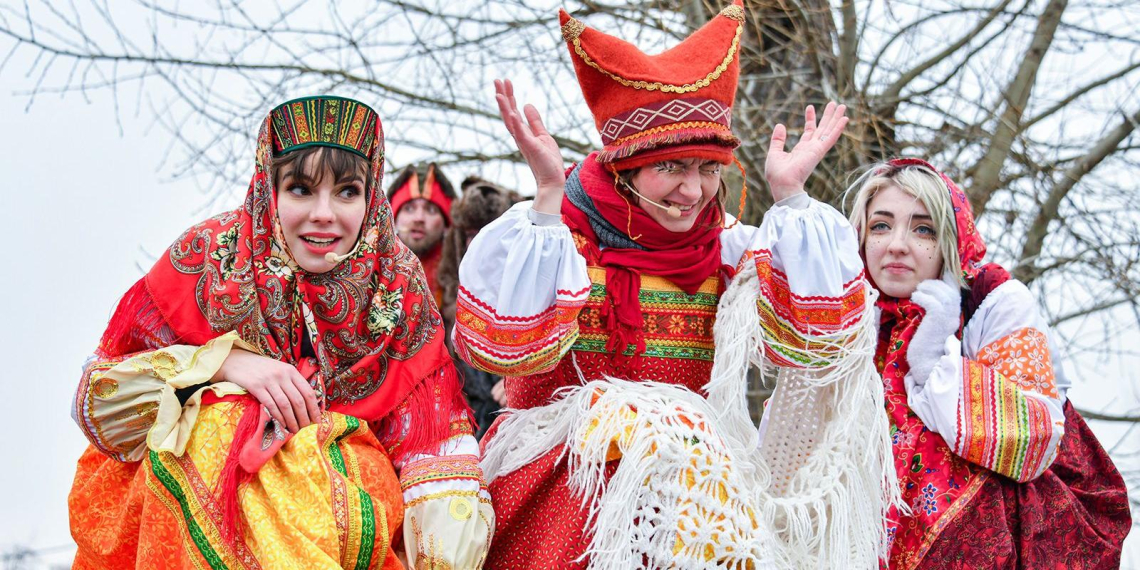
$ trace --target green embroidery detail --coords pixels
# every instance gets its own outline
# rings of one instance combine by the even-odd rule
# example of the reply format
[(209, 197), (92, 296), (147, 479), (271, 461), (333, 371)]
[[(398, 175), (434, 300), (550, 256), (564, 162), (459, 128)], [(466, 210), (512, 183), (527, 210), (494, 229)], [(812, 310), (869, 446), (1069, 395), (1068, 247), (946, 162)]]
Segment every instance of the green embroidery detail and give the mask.
[(178, 502), (182, 511), (183, 518), (187, 524), (188, 533), (203, 557), (210, 565), (211, 569), (220, 570), (228, 568), (218, 553), (213, 549), (200, 526), (194, 518), (187, 500), (185, 493), (178, 484), (177, 480), (166, 468), (163, 464), (158, 453), (151, 451), (149, 452), (153, 473), (168, 491)]
[(371, 497), (362, 489), (358, 489), (361, 507), (361, 546), (357, 561), (355, 568), (358, 570), (365, 570), (369, 568), (373, 552), (373, 544), (375, 539), (376, 527), (374, 506)]
[[(646, 349), (642, 354), (643, 356), (665, 358), (685, 359), (707, 361), (713, 361), (714, 350), (683, 346), (674, 346), (655, 344), (648, 338)], [(605, 348), (608, 339), (602, 338), (588, 338), (584, 336), (580, 336), (573, 346), (572, 350), (599, 353), (609, 353)], [(625, 356), (632, 356), (634, 350), (631, 346), (624, 351)]]
[[(641, 289), (639, 293), (639, 301), (644, 314), (651, 314), (647, 319), (654, 319), (662, 308), (669, 309), (671, 314), (676, 315), (673, 311), (680, 308), (683, 312), (704, 313), (685, 316), (684, 328), (692, 327), (694, 323), (693, 319), (705, 319), (713, 316), (719, 299), (716, 294), (700, 292), (690, 295), (682, 291), (672, 291)], [(706, 332), (709, 338), (703, 339), (701, 334), (694, 335), (691, 340), (679, 345), (660, 339), (652, 328), (646, 329), (644, 339), (647, 346), (642, 355), (648, 357), (712, 361), (715, 350), (711, 348), (711, 321)], [(587, 331), (583, 331), (573, 345), (571, 350), (606, 354), (611, 352), (605, 349), (608, 340), (607, 336)], [(587, 304), (605, 305), (606, 288), (603, 284), (593, 283)], [(624, 356), (634, 356), (634, 347), (625, 348)], [(704, 340), (709, 344), (710, 348), (688, 345), (691, 344), (705, 344)], [(701, 331), (707, 325), (701, 324)]]

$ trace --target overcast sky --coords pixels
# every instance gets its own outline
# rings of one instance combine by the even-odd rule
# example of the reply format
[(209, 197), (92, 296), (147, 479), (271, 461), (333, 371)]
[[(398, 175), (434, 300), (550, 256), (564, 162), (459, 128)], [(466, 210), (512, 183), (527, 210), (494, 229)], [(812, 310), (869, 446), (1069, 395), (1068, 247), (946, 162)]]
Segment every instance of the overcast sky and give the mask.
[[(13, 94), (10, 79), (24, 70), (17, 59), (0, 77), (0, 167), (2, 178), (0, 238), (0, 296), (8, 305), (0, 346), (9, 365), (0, 402), (0, 454), (6, 467), (0, 474), (0, 551), (7, 552), (15, 544), (59, 550), (44, 561), (67, 561), (73, 548), (68, 530), (66, 500), (77, 459), (87, 443), (69, 418), (70, 400), (83, 363), (95, 345), (119, 296), (141, 275), (140, 266), (144, 267), (189, 225), (217, 212), (201, 209), (206, 200), (193, 180), (171, 181), (160, 165), (167, 145), (166, 134), (144, 117), (132, 118), (133, 108), (124, 111), (122, 136), (114, 115), (109, 92), (92, 92), (90, 105), (77, 96), (39, 98), (25, 115), (26, 99)], [(1140, 361), (1094, 363), (1100, 372), (1075, 385), (1070, 395), (1083, 408), (1123, 411), (1138, 408), (1136, 387)], [(1107, 447), (1124, 437), (1135, 443), (1140, 435), (1107, 424), (1092, 424)], [(1140, 536), (1130, 536), (1126, 566), (1140, 568)], [(215, 210), (235, 208), (237, 198), (218, 205)], [(400, 148), (388, 151), (399, 162)], [(468, 173), (452, 173), (456, 181)], [(247, 163), (252, 173), (252, 148)]]

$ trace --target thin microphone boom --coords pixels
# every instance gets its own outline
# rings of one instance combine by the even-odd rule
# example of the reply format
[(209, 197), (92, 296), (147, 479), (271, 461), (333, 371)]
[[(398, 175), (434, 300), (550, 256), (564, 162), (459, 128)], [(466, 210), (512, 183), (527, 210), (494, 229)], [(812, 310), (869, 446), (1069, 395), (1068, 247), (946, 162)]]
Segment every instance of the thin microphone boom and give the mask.
[(626, 188), (632, 193), (641, 199), (666, 211), (667, 215), (674, 219), (679, 219), (682, 215), (681, 210), (677, 207), (672, 205), (668, 206), (663, 205), (646, 197), (638, 192), (628, 183), (622, 181)]

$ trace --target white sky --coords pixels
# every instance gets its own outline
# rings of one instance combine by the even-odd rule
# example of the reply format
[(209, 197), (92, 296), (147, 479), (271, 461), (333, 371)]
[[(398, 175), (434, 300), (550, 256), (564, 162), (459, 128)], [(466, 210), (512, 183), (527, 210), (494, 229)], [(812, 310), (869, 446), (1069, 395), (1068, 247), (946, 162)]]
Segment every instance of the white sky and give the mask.
[[(0, 287), (0, 297), (8, 303), (0, 344), (9, 371), (2, 383), (6, 397), (0, 398), (0, 454), (6, 467), (0, 475), (0, 553), (17, 544), (38, 548), (61, 547), (57, 554), (42, 559), (66, 567), (71, 551), (66, 502), (76, 460), (87, 443), (69, 418), (70, 400), (83, 363), (98, 339), (117, 299), (141, 274), (139, 266), (146, 267), (187, 226), (216, 212), (200, 210), (206, 200), (191, 180), (168, 182), (159, 167), (166, 144), (165, 133), (157, 126), (148, 133), (149, 120), (130, 118), (133, 109), (124, 110), (124, 134), (120, 136), (108, 92), (94, 92), (89, 105), (78, 96), (39, 98), (27, 114), (22, 113), (27, 100), (12, 93), (12, 80), (26, 68), (15, 60), (0, 77), (0, 190), (3, 218), (0, 229)], [(1140, 362), (1076, 363), (1098, 368), (1096, 384), (1078, 382), (1069, 395), (1081, 406), (1092, 409), (1134, 410), (1140, 407), (1136, 387)], [(1125, 437), (1136, 450), (1137, 433), (1127, 434), (1117, 426), (1092, 423), (1106, 447)], [(1130, 535), (1124, 568), (1140, 568), (1140, 532)], [(457, 181), (468, 173), (450, 174)], [(388, 149), (398, 159), (402, 150)], [(236, 207), (236, 200), (218, 209)]]

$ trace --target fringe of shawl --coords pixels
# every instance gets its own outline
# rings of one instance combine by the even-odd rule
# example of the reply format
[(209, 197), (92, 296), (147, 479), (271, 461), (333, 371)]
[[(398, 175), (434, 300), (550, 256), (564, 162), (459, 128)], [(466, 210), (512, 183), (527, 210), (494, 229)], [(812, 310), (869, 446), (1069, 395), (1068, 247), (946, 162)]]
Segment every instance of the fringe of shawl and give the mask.
[(475, 426), (474, 414), (463, 393), (461, 376), (452, 362), (448, 360), (417, 383), (403, 401), (381, 421), (376, 433), (385, 446), (389, 455), (394, 458), (421, 453), (433, 454), (438, 452), (438, 447), (450, 437), (452, 421), (464, 420)]
[[(554, 404), (526, 410), (512, 410), (485, 451), (482, 466), (488, 482), (530, 463), (561, 444), (570, 472), (570, 485), (589, 502), (593, 535), (587, 554), (590, 569), (642, 566), (640, 556), (677, 543), (668, 541), (669, 533), (650, 535), (650, 545), (635, 548), (633, 537), (646, 538), (631, 511), (656, 492), (646, 483), (653, 474), (667, 489), (668, 479), (659, 477), (672, 467), (687, 467), (690, 457), (662, 447), (662, 440), (637, 435), (654, 431), (650, 417), (661, 422), (672, 408), (660, 406), (661, 401), (707, 416), (711, 445), (734, 467), (734, 476), (754, 511), (752, 534), (744, 527), (733, 548), (764, 559), (768, 568), (873, 568), (887, 552), (885, 513), (892, 504), (904, 509), (894, 470), (887, 417), (883, 412), (883, 387), (872, 361), (877, 332), (874, 311), (868, 310), (855, 329), (822, 340), (840, 345), (843, 355), (833, 367), (815, 371), (784, 371), (781, 376), (789, 386), (779, 387), (767, 413), (809, 404), (818, 428), (817, 436), (802, 439), (798, 451), (807, 455), (807, 461), (772, 463), (765, 457), (779, 455), (767, 448), (748, 417), (745, 380), (750, 358), (761, 362), (765, 344), (756, 309), (756, 271), (753, 265), (739, 274), (722, 297), (714, 333), (717, 349), (707, 400), (675, 386), (612, 380), (559, 390)], [(697, 554), (681, 547), (673, 554), (687, 560), (690, 567), (736, 567), (729, 559), (692, 558)], [(605, 480), (605, 460), (614, 441), (622, 451), (621, 465), (611, 479)], [(873, 306), (874, 292), (868, 287), (867, 307)], [(656, 519), (660, 524), (677, 520), (664, 515)], [(662, 559), (650, 558), (649, 563), (656, 566)], [(714, 546), (717, 558), (725, 552)]]
[(236, 544), (243, 541), (243, 534), (239, 515), (241, 511), (238, 495), (238, 488), (252, 479), (254, 474), (247, 471), (241, 466), (240, 455), (243, 448), (250, 439), (256, 436), (260, 423), (261, 405), (251, 396), (237, 398), (239, 403), (237, 408), (241, 413), (230, 447), (221, 469), (214, 491), (220, 503), (222, 524), (220, 530), (224, 541), (228, 544)]
[[(751, 500), (757, 477), (747, 458), (735, 455), (718, 433), (713, 411), (700, 395), (678, 386), (653, 382), (634, 382), (608, 378), (561, 390), (557, 401), (545, 407), (516, 411), (500, 424), (497, 436), (488, 444), (482, 465), (488, 479), (510, 472), (562, 444), (562, 457), (568, 464), (569, 486), (589, 508), (591, 541), (583, 556), (592, 570), (691, 568), (769, 568), (776, 564), (769, 551), (773, 530), (761, 524)], [(617, 470), (607, 480), (606, 465), (617, 447), (621, 458)]]
[(175, 343), (176, 335), (155, 304), (147, 288), (144, 275), (121, 298), (107, 326), (97, 349), (97, 356), (101, 358), (109, 358), (147, 350), (155, 350)]
[[(751, 451), (752, 459), (771, 480), (765, 482), (758, 503), (765, 521), (777, 528), (781, 556), (791, 568), (874, 568), (887, 554), (886, 513), (892, 504), (905, 511), (895, 471), (888, 418), (883, 411), (884, 388), (873, 361), (878, 329), (874, 303), (877, 292), (866, 286), (865, 313), (853, 329), (828, 336), (813, 336), (813, 342), (831, 344), (840, 355), (834, 366), (816, 370), (778, 368), (764, 363), (763, 354), (773, 339), (765, 339), (756, 308), (759, 291), (755, 265), (749, 264), (736, 278), (721, 299), (713, 337), (717, 348), (711, 382), (706, 387), (711, 408), (719, 411), (718, 420), (742, 451)], [(752, 428), (747, 406), (744, 377), (750, 360), (759, 365), (763, 376), (771, 377), (774, 368), (779, 379), (759, 433)]]

